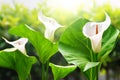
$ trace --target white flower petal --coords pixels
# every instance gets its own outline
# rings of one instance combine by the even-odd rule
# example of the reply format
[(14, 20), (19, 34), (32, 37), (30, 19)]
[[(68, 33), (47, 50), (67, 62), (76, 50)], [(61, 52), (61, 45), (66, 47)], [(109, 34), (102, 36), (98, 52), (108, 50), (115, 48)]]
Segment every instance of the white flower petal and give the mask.
[(46, 29), (45, 33), (45, 37), (50, 40), (53, 41), (54, 41), (54, 31), (47, 29)]
[(96, 53), (100, 52), (101, 48), (102, 36), (103, 33), (99, 33), (98, 35), (91, 37), (90, 38), (93, 51)]
[[(59, 24), (58, 23), (58, 22), (52, 18), (47, 17), (42, 14), (42, 12), (40, 12), (38, 18), (45, 26), (46, 30), (45, 31), (45, 37), (51, 41), (53, 41), (54, 39), (54, 34), (56, 30), (60, 27), (63, 27)], [(51, 39), (52, 39), (53, 40), (51, 40)]]
[(104, 32), (109, 26), (111, 22), (110, 18), (105, 12), (106, 18), (104, 22), (89, 22), (84, 25), (83, 30), (83, 34), (91, 40), (91, 43), (93, 51), (96, 53), (100, 52), (101, 48), (102, 36)]
[(103, 31), (104, 31), (110, 26), (111, 22), (111, 20), (107, 13), (105, 13), (106, 18), (104, 22), (101, 23), (103, 27)]
[(4, 38), (3, 38), (6, 42), (10, 44), (23, 53), (26, 54), (25, 45), (28, 41), (28, 39), (26, 38), (21, 38), (15, 41), (11, 42)]

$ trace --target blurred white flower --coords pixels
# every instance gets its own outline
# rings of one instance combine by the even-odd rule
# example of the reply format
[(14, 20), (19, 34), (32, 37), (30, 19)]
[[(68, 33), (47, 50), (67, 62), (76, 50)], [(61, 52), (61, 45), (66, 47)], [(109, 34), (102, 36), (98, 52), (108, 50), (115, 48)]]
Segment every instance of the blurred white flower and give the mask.
[(104, 32), (110, 25), (111, 21), (109, 16), (105, 13), (106, 17), (105, 21), (103, 22), (89, 22), (84, 25), (83, 30), (83, 34), (91, 40), (91, 42), (92, 48), (95, 53), (99, 53), (101, 49), (102, 36)]
[(13, 41), (11, 42), (4, 38), (2, 38), (6, 41), (4, 42), (11, 44), (13, 46), (15, 46), (13, 47), (19, 50), (19, 51), (25, 54), (26, 54), (25, 45), (28, 41), (28, 39), (26, 38), (21, 38), (15, 41)]
[(45, 38), (46, 38), (51, 41), (54, 41), (54, 34), (56, 30), (60, 27), (62, 27), (57, 21), (52, 18), (44, 16), (41, 11), (38, 16), (38, 18), (45, 26)]

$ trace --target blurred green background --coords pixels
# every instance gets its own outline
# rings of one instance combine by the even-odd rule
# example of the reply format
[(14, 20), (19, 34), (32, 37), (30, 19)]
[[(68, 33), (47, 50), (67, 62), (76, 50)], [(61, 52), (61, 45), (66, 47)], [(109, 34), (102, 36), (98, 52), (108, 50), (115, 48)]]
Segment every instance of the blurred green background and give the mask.
[[(44, 32), (45, 28), (43, 24), (38, 20), (38, 13), (42, 10), (45, 15), (49, 17), (51, 17), (57, 20), (60, 24), (64, 26), (65, 28), (75, 20), (83, 17), (92, 21), (103, 21), (104, 19), (104, 11), (107, 12), (110, 17), (112, 22), (111, 24), (115, 27), (119, 29), (120, 29), (120, 7), (119, 5), (120, 1), (118, 0), (19, 0), (0, 0), (0, 50), (13, 46), (9, 45), (6, 43), (4, 41), (1, 37), (4, 37), (11, 41), (19, 38), (18, 36), (10, 35), (8, 32), (9, 29), (13, 27), (16, 27), (21, 24), (26, 24), (38, 31)], [(98, 80), (120, 80), (120, 38), (119, 36), (116, 45), (114, 49), (105, 61), (103, 65), (102, 64), (101, 72), (99, 73), (100, 79)], [(0, 67), (0, 80), (18, 80), (16, 72), (9, 69), (4, 68)], [(70, 74), (62, 80), (85, 80), (83, 75), (81, 74), (79, 69), (77, 69), (72, 73)], [(33, 80), (40, 80), (40, 72), (41, 64), (40, 66), (37, 62), (35, 65), (33, 65), (31, 72)], [(51, 58), (51, 62), (58, 64), (65, 65), (66, 63), (65, 59), (62, 56), (59, 52)], [(35, 55), (35, 51), (30, 43), (27, 43), (26, 48), (28, 52), (29, 55)], [(62, 32), (64, 30), (58, 30), (55, 35), (58, 36), (58, 34)], [(52, 74), (50, 69), (49, 71), (50, 73), (49, 80), (52, 80)]]

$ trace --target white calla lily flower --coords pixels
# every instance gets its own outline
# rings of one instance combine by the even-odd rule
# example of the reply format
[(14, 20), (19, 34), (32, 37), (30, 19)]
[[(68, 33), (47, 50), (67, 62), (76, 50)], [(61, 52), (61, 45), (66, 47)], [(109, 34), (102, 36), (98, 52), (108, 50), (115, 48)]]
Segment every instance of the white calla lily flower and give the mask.
[(62, 27), (57, 21), (52, 18), (44, 16), (41, 11), (38, 16), (38, 18), (45, 26), (45, 38), (46, 38), (51, 41), (54, 41), (54, 34), (56, 30), (60, 27)]
[(83, 34), (91, 40), (91, 42), (92, 48), (95, 53), (99, 53), (101, 49), (102, 40), (102, 36), (104, 32), (110, 25), (111, 21), (109, 16), (105, 13), (106, 17), (105, 21), (103, 22), (89, 22), (84, 25), (83, 30)]
[(2, 39), (4, 39), (6, 43), (11, 44), (13, 46), (15, 46), (13, 47), (19, 50), (19, 51), (25, 54), (26, 54), (25, 45), (28, 41), (28, 39), (26, 38), (21, 38), (15, 41), (11, 42), (4, 38)]

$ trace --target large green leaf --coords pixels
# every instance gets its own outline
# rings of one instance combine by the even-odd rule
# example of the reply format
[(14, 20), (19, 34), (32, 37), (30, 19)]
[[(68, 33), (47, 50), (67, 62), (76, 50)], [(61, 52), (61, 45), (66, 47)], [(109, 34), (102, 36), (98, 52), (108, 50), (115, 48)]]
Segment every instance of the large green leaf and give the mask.
[(117, 36), (118, 38), (119, 30), (114, 27), (111, 25), (104, 33), (102, 41), (102, 49), (100, 53), (98, 55), (98, 59), (101, 59), (99, 58), (103, 59), (107, 57), (114, 47), (114, 46), (116, 42)]
[(35, 48), (37, 52), (42, 63), (46, 63), (46, 61), (48, 61), (50, 57), (54, 55), (58, 50), (57, 47), (57, 42), (56, 44), (51, 42), (44, 37), (42, 33), (36, 31), (25, 25), (20, 25), (20, 26), (13, 28), (9, 31), (11, 34), (15, 34), (15, 35), (28, 38), (29, 40)]
[[(119, 33), (119, 31), (115, 28), (112, 26), (109, 27), (104, 33), (102, 40), (102, 49), (100, 53), (96, 54), (92, 51), (90, 40), (84, 36), (82, 32), (83, 26), (84, 26), (87, 21), (88, 23), (88, 21), (84, 19), (80, 19), (76, 21), (69, 26), (68, 27), (63, 34), (60, 39), (59, 45), (59, 49), (62, 55), (64, 56), (68, 63), (71, 63), (76, 65), (80, 67), (79, 68), (83, 70), (88, 79), (92, 78), (90, 77), (96, 78), (95, 74), (98, 73), (95, 71), (98, 71), (97, 68), (99, 64), (96, 62), (98, 62), (102, 59), (106, 57), (111, 52), (113, 48), (117, 37)], [(91, 76), (89, 75), (92, 74)]]
[(65, 77), (66, 76), (71, 72), (75, 70), (76, 68), (77, 67), (73, 65), (69, 66), (61, 66), (50, 63), (51, 64), (49, 64), (52, 69), (53, 74), (54, 76), (54, 80), (58, 80)]
[(68, 62), (69, 63), (70, 63), (74, 64), (78, 66), (83, 70), (85, 65), (90, 61), (90, 58), (92, 53), (90, 49), (88, 47), (88, 39), (83, 35), (82, 31), (83, 25), (87, 22), (89, 21), (85, 19), (79, 19), (73, 23), (67, 28), (63, 34), (60, 39), (59, 45), (59, 49), (62, 54)]
[(36, 62), (36, 58), (32, 56), (29, 56), (25, 55), (18, 51), (14, 51), (10, 52), (6, 51), (2, 50), (4, 51), (0, 51), (0, 67), (3, 67), (15, 70), (18, 74), (19, 80), (26, 80), (26, 79), (30, 73), (31, 68), (34, 63)]

